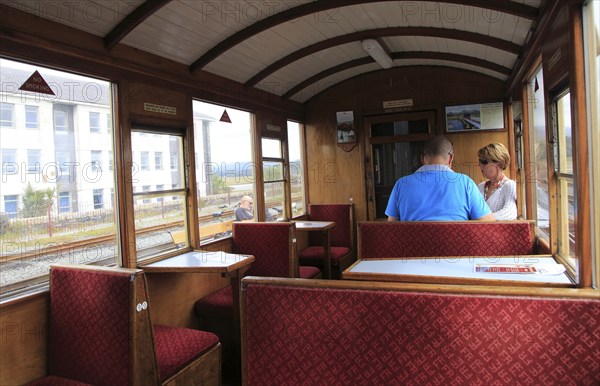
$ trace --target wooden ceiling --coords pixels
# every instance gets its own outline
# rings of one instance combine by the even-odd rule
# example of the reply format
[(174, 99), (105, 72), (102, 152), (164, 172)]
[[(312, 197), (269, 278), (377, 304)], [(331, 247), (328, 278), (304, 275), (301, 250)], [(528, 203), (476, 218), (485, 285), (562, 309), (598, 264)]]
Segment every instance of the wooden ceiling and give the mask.
[(292, 0), (244, 1), (154, 0), (109, 0), (65, 2), (51, 0), (0, 0), (0, 3), (67, 25), (103, 38), (107, 52), (120, 43), (188, 65), (190, 72), (205, 71), (302, 103), (334, 84), (364, 73), (383, 69), (362, 49), (361, 41), (368, 38), (377, 39), (389, 52), (395, 67), (413, 65), (449, 66), (479, 73), (505, 81), (510, 79), (537, 27), (545, 0), (483, 1), (470, 0), (422, 1)]

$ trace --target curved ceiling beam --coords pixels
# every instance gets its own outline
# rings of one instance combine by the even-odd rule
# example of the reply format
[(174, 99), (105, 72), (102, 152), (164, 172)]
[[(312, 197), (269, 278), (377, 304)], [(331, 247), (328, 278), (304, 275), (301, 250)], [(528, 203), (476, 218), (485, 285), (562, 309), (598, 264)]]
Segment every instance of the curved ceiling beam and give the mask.
[[(264, 31), (300, 17), (325, 11), (332, 9), (375, 2), (382, 2), (382, 0), (321, 0), (300, 5), (275, 14), (259, 21), (235, 33), (214, 46), (198, 59), (190, 65), (190, 72), (194, 72), (198, 69), (202, 68), (222, 54), (236, 45)], [(539, 14), (538, 8), (510, 1), (455, 0), (446, 0), (442, 3), (448, 3), (481, 8), (500, 12), (531, 20), (535, 20)]]
[[(447, 53), (418, 51), (413, 51), (409, 52), (399, 52), (389, 53), (394, 60), (409, 59), (431, 59), (458, 62), (473, 65), (494, 71), (502, 74), (509, 75), (513, 72), (511, 69), (497, 64), (470, 56)], [(300, 91), (317, 82), (329, 76), (348, 69), (376, 62), (369, 56), (352, 60), (330, 68), (308, 78), (292, 88), (282, 95), (282, 99), (288, 99)]]
[(521, 49), (520, 45), (505, 40), (490, 36), (471, 32), (441, 28), (427, 27), (394, 27), (390, 28), (361, 31), (321, 41), (296, 51), (273, 63), (260, 72), (245, 83), (245, 87), (252, 87), (276, 71), (304, 57), (334, 46), (345, 44), (370, 38), (396, 36), (425, 36), (461, 40), (484, 45), (512, 53), (518, 55)]
[(104, 37), (104, 45), (107, 50), (111, 49), (136, 27), (158, 10), (173, 0), (147, 0), (129, 14)]

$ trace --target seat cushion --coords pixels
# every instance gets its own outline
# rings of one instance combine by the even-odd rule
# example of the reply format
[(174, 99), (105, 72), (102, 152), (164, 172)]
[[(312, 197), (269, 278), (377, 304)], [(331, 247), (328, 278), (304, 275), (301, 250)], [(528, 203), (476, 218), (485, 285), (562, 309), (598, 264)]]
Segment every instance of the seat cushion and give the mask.
[(69, 379), (56, 376), (49, 375), (42, 378), (37, 379), (25, 385), (28, 386), (91, 386), (90, 384), (77, 381)]
[(204, 297), (196, 301), (194, 308), (196, 314), (200, 317), (207, 316), (229, 319), (233, 319), (233, 299), (232, 288), (231, 286), (227, 286)]
[[(324, 248), (321, 246), (312, 246), (306, 248), (301, 251), (299, 256), (302, 263), (302, 259), (324, 259)], [(330, 258), (332, 265), (339, 265), (342, 258), (349, 254), (350, 249), (346, 247), (335, 247), (331, 246), (330, 249)]]
[(200, 356), (207, 352), (219, 343), (219, 338), (215, 334), (208, 332), (185, 328), (173, 327), (158, 325), (154, 325), (155, 348), (160, 379), (163, 381), (167, 379)]
[(320, 274), (321, 272), (319, 268), (310, 266), (300, 266), (299, 269), (299, 277), (302, 278), (311, 279), (309, 278), (314, 278)]

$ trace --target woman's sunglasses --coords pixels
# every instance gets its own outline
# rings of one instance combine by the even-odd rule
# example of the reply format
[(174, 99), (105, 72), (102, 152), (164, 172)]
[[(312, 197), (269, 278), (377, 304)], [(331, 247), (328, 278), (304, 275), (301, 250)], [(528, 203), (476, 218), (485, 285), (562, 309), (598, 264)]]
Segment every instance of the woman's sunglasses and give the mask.
[(479, 162), (479, 163), (483, 165), (487, 165), (489, 162), (493, 162), (492, 161), (485, 159), (481, 159), (480, 157)]

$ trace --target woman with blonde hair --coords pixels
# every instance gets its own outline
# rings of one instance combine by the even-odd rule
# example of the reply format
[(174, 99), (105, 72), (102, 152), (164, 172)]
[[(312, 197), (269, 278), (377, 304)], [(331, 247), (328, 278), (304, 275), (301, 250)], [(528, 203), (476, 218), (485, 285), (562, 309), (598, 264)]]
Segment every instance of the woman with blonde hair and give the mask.
[(516, 192), (516, 182), (510, 179), (504, 174), (504, 170), (510, 165), (510, 155), (506, 147), (500, 143), (492, 143), (478, 150), (479, 166), (482, 174), (486, 180), (478, 185), (480, 191), (495, 216), (496, 220), (513, 220), (517, 218)]

